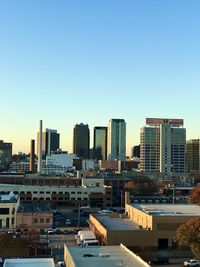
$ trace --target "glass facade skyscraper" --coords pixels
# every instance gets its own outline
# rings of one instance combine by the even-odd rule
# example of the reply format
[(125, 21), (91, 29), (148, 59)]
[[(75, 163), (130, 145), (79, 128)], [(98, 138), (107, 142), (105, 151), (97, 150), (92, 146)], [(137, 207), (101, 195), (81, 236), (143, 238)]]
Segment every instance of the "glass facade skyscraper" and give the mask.
[(94, 130), (94, 145), (93, 149), (94, 155), (94, 159), (99, 160), (106, 160), (107, 158), (107, 127), (95, 127)]
[(89, 155), (90, 139), (90, 133), (89, 128), (87, 124), (85, 126), (82, 122), (81, 124), (76, 124), (74, 128), (73, 137), (73, 153), (80, 157), (84, 159), (89, 159)]
[(126, 155), (126, 123), (124, 119), (112, 119), (109, 121), (108, 128), (108, 136), (107, 155), (107, 159), (110, 160), (116, 160), (125, 161)]

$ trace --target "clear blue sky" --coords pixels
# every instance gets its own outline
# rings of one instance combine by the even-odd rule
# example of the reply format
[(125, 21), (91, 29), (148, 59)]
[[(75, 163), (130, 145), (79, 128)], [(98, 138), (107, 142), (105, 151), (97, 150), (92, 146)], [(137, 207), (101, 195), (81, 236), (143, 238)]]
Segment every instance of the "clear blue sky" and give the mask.
[(72, 133), (74, 125), (81, 122), (89, 124), (93, 136), (93, 126), (107, 125), (109, 118), (124, 118), (127, 123), (127, 155), (132, 145), (139, 143), (139, 135), (140, 127), (144, 126), (146, 117), (159, 117), (184, 118), (188, 138), (200, 138), (200, 100), (200, 0), (170, 0), (78, 0), (73, 1), (61, 0), (57, 1), (45, 0), (1, 0), (0, 5), (0, 94), (1, 99), (0, 132), (0, 138), (14, 143), (14, 152), (21, 151), (28, 152), (30, 139), (35, 138), (39, 123), (39, 119), (43, 119), (45, 128), (57, 129), (61, 135), (61, 148), (71, 151), (72, 147)]

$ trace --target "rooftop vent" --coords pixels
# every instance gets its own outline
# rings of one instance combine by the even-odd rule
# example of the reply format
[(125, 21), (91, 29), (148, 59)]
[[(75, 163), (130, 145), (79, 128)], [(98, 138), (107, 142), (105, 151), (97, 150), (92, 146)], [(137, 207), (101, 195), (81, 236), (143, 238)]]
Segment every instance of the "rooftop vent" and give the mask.
[(87, 253), (89, 254), (84, 254), (83, 257), (94, 257), (94, 254), (91, 254)]
[(100, 257), (109, 257), (110, 255), (106, 253), (101, 253), (100, 251), (99, 256)]

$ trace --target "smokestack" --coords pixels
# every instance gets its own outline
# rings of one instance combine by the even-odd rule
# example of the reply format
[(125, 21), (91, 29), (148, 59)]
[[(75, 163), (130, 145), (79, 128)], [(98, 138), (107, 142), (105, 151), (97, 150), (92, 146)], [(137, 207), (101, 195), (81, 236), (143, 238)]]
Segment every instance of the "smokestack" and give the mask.
[(30, 172), (35, 172), (35, 140), (31, 140), (30, 151), (30, 166), (29, 168)]
[(51, 129), (48, 129), (48, 151), (47, 152), (48, 156), (51, 156)]
[(38, 148), (39, 148), (38, 158), (38, 162), (37, 171), (38, 175), (40, 175), (42, 171), (42, 120), (40, 120), (39, 135), (39, 144)]

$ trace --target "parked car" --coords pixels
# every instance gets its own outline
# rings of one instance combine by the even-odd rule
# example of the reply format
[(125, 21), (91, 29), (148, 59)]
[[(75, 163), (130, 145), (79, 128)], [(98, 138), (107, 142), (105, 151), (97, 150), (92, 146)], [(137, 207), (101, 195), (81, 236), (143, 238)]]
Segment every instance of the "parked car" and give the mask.
[(149, 261), (149, 264), (153, 264), (157, 265), (164, 264), (169, 264), (169, 259), (166, 257), (154, 257), (153, 259)]
[(15, 234), (15, 235), (19, 235), (18, 236), (22, 234), (22, 233), (21, 229), (16, 229)]
[(63, 232), (59, 229), (58, 228), (55, 232), (55, 234), (63, 234)]
[(70, 219), (66, 219), (66, 223), (65, 221), (66, 225), (71, 225), (71, 220)]
[(47, 232), (49, 234), (54, 234), (55, 233), (57, 229), (55, 228), (49, 228)]
[(9, 234), (14, 234), (15, 233), (14, 229), (10, 229), (6, 232)]
[(190, 259), (188, 260), (183, 262), (183, 265), (186, 266), (192, 266), (190, 267), (200, 266), (200, 261), (196, 259)]

